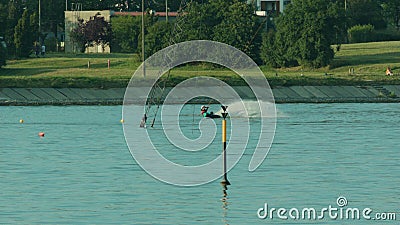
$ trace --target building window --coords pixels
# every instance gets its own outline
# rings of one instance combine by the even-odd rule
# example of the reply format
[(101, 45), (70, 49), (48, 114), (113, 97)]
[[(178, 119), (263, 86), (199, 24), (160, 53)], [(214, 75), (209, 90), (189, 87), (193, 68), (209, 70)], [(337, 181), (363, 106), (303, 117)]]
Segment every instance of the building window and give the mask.
[(267, 2), (265, 1), (261, 1), (261, 11), (267, 11)]
[(263, 1), (259, 2), (261, 3), (261, 11), (276, 11), (277, 9), (277, 5), (279, 8), (279, 1)]

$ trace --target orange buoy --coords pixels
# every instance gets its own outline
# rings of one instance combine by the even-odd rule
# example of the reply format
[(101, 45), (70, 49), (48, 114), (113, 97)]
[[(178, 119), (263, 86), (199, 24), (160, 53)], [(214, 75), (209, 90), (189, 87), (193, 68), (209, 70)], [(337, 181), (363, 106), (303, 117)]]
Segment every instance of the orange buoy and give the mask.
[(25, 120), (21, 119), (19, 121), (21, 124), (25, 122), (23, 121)]
[(43, 132), (39, 132), (38, 135), (40, 137), (44, 137), (45, 135), (45, 133)]

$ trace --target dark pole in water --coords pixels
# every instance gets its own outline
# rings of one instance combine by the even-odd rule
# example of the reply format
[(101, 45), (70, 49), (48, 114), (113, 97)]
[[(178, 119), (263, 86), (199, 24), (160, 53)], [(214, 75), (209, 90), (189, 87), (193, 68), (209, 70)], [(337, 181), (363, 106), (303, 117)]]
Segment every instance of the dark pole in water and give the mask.
[[(144, 11), (145, 7), (144, 4), (144, 0), (142, 0), (142, 10), (141, 14), (142, 18), (141, 22), (142, 22), (141, 26), (141, 30), (142, 46), (142, 54), (143, 72), (143, 78), (147, 77), (146, 76), (145, 71), (145, 48), (144, 43), (145, 45), (144, 37), (145, 39), (144, 30)], [(141, 120), (140, 127), (144, 128), (146, 124), (147, 117), (146, 112)]]
[(142, 54), (143, 71), (143, 75), (144, 79), (146, 77), (145, 70), (145, 42), (144, 37), (145, 39), (144, 28), (145, 23), (144, 21), (144, 17), (145, 11), (144, 13), (145, 8), (144, 4), (144, 0), (142, 0), (142, 15), (141, 34)]
[(228, 114), (226, 111), (226, 110), (228, 106), (221, 106), (221, 107), (223, 111), (222, 116), (223, 116), (222, 125), (222, 133), (223, 151), (223, 170), (224, 174), (223, 179), (221, 182), (221, 183), (223, 186), (230, 185), (230, 183), (227, 178), (226, 153), (226, 118)]

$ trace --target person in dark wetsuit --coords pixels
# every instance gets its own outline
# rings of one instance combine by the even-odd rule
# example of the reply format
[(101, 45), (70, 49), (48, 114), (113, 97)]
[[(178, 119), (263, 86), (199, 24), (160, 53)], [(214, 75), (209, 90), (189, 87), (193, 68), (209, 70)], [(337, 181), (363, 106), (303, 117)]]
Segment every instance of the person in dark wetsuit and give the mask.
[(206, 118), (206, 117), (211, 118), (220, 118), (220, 116), (218, 115), (216, 115), (212, 112), (208, 112), (208, 108), (210, 108), (204, 105), (202, 106), (201, 107), (201, 112), (202, 116)]

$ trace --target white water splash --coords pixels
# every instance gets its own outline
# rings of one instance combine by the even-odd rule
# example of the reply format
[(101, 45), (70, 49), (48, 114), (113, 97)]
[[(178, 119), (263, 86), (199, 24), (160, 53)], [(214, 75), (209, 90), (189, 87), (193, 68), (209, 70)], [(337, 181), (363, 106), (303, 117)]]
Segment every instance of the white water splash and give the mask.
[[(244, 118), (248, 117), (271, 117), (275, 115), (264, 115), (262, 116), (261, 111), (266, 112), (272, 108), (269, 107), (275, 107), (274, 103), (269, 102), (259, 101), (246, 100), (248, 101), (239, 101), (229, 104), (228, 105), (228, 112), (230, 117), (240, 117)], [(222, 111), (222, 109), (216, 113), (214, 114), (221, 115)]]

